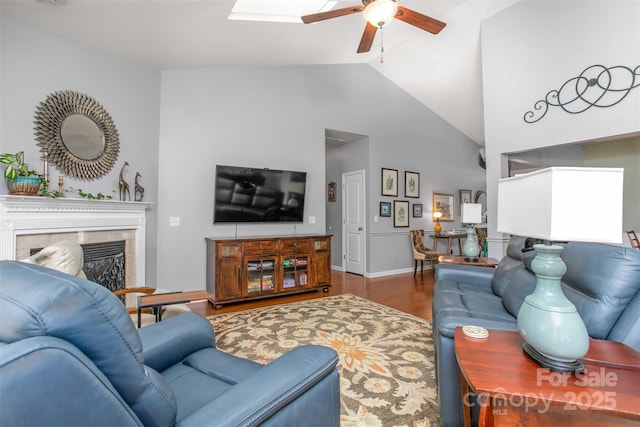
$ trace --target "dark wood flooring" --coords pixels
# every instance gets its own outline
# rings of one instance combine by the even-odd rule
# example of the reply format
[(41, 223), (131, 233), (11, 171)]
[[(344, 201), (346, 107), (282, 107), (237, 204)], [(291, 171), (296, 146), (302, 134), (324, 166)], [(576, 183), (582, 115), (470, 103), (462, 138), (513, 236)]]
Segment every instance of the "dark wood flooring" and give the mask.
[(232, 304), (227, 304), (217, 311), (210, 303), (202, 302), (191, 304), (191, 310), (204, 316), (245, 310), (258, 307), (267, 306), (347, 293), (353, 294), (416, 316), (432, 322), (432, 308), (434, 277), (432, 270), (425, 269), (422, 275), (418, 272), (415, 277), (410, 273), (401, 274), (376, 278), (368, 278), (358, 275), (336, 271), (332, 271), (332, 285), (328, 292), (319, 291)]

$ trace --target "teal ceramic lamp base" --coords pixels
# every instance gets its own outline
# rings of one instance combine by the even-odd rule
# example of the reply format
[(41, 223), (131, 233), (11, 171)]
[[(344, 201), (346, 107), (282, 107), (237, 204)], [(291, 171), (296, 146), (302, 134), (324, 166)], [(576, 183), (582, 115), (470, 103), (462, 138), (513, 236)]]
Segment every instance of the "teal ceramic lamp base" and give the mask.
[(465, 261), (472, 262), (478, 260), (478, 256), (480, 252), (480, 249), (477, 238), (477, 235), (473, 227), (469, 227), (467, 230), (467, 237), (463, 245), (462, 251), (465, 257)]
[(537, 278), (536, 288), (533, 293), (527, 296), (519, 311), (517, 319), (518, 330), (526, 343), (523, 348), (524, 352), (539, 365), (556, 372), (573, 373), (577, 374), (582, 372), (584, 368), (579, 359), (587, 353), (589, 345), (589, 336), (583, 321), (574, 305), (567, 299), (562, 291), (560, 280), (566, 271), (566, 266), (560, 257), (563, 247), (556, 245), (539, 245), (534, 246), (537, 253), (531, 267)]

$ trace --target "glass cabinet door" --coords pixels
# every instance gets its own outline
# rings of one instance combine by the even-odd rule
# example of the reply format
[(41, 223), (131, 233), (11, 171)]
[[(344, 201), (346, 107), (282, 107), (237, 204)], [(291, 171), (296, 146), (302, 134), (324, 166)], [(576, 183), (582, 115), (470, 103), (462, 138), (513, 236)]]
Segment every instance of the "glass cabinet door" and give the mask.
[(247, 261), (247, 288), (246, 290), (248, 294), (273, 291), (275, 290), (275, 259), (259, 259), (257, 260), (251, 260)]
[(284, 290), (291, 289), (298, 287), (307, 286), (308, 282), (308, 256), (289, 256), (282, 259), (283, 273), (283, 279), (282, 286)]

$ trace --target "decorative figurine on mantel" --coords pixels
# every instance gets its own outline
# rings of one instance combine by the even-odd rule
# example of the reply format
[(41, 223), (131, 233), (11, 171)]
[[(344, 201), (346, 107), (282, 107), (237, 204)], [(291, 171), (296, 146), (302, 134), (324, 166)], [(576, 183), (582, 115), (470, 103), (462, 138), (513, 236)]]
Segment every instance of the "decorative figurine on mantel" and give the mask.
[(134, 197), (135, 201), (139, 201), (139, 202), (143, 201), (144, 191), (144, 187), (139, 184), (138, 179), (141, 176), (139, 172), (136, 172), (134, 188), (135, 189), (134, 193)]
[(120, 171), (119, 176), (119, 193), (120, 199), (121, 201), (125, 201), (127, 196), (129, 201), (131, 200), (130, 195), (129, 187), (128, 183), (124, 180), (123, 175), (125, 167), (129, 166), (128, 162), (126, 161), (125, 161)]

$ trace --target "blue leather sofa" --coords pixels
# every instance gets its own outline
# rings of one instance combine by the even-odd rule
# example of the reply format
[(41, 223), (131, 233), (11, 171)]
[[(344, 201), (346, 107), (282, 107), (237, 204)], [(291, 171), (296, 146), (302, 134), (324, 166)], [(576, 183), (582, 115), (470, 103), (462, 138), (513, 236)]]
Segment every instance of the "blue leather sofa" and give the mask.
[[(531, 269), (531, 262), (536, 254), (534, 250), (524, 252), (526, 237), (513, 236), (508, 246), (507, 253), (496, 269), (459, 265), (438, 264), (436, 268), (433, 307), (433, 327), (436, 352), (436, 374), (441, 420), (444, 427), (463, 425), (459, 370), (455, 354), (453, 336), (456, 326), (477, 325), (488, 329), (517, 330), (516, 317), (524, 298), (535, 290), (536, 278)], [(616, 340), (640, 351), (640, 250), (603, 244), (568, 242), (561, 255), (567, 267), (567, 271), (562, 280), (563, 291), (577, 308), (592, 338)]]
[(298, 347), (265, 366), (230, 355), (216, 349), (213, 329), (207, 319), (194, 313), (181, 314), (156, 324), (137, 330), (119, 299), (106, 289), (92, 282), (39, 266), (13, 261), (0, 261), (0, 425), (5, 426), (234, 426), (339, 426), (339, 377), (335, 368), (338, 360), (335, 350), (319, 346)]

